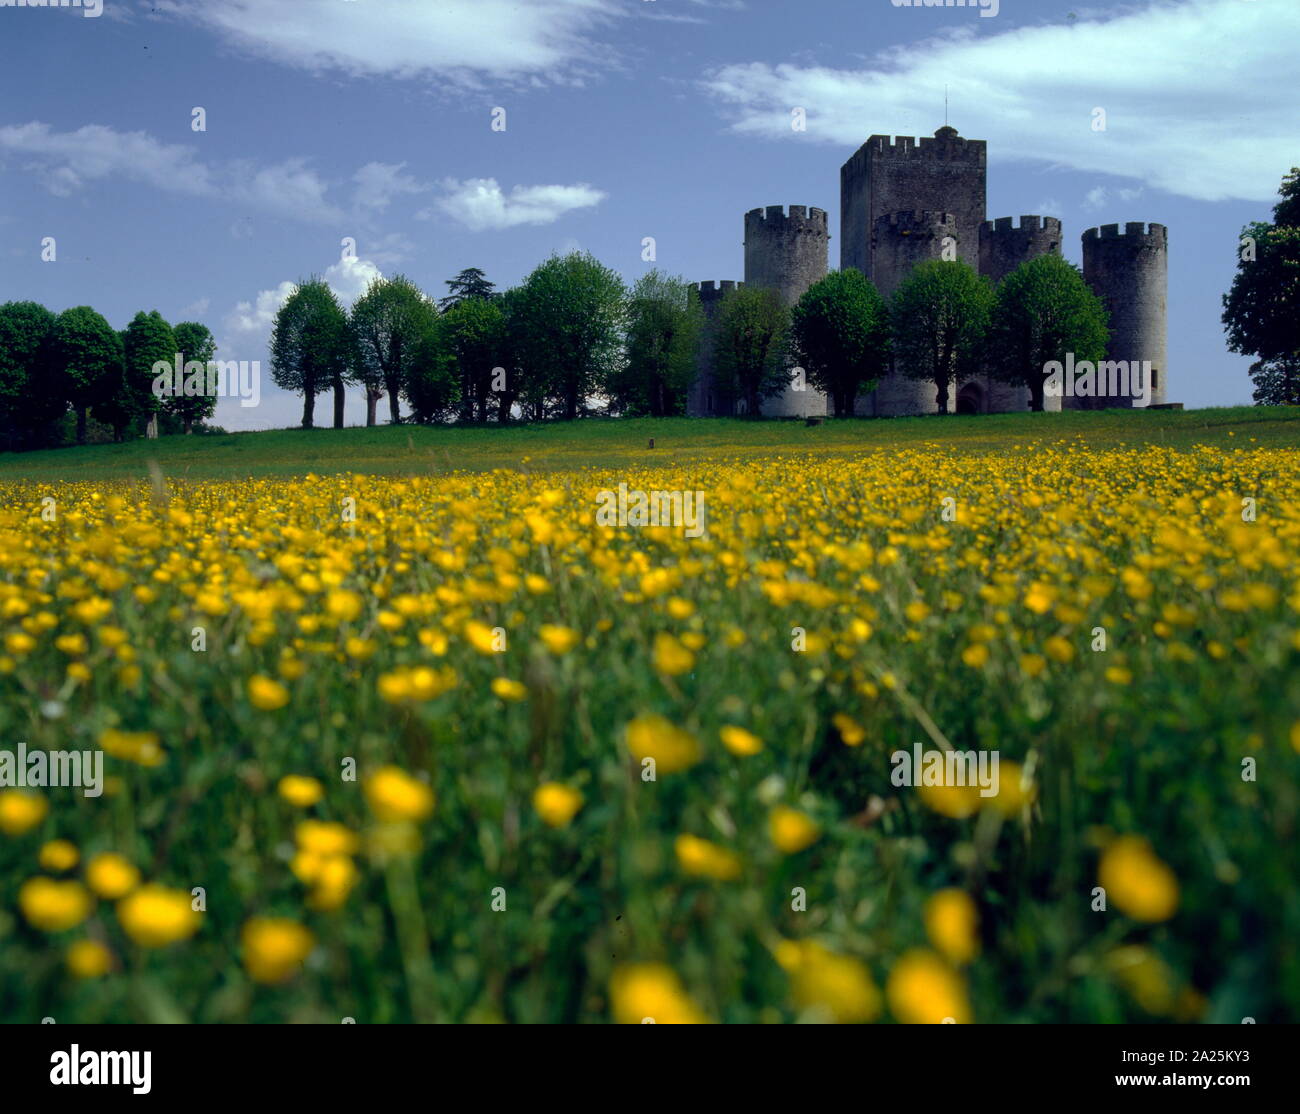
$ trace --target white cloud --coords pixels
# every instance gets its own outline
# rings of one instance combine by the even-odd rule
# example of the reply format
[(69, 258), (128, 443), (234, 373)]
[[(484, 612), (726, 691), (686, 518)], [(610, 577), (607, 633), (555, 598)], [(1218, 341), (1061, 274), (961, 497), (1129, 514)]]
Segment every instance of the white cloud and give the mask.
[(143, 131), (125, 132), (101, 125), (86, 125), (73, 131), (55, 132), (47, 123), (35, 122), (0, 127), (0, 153), (9, 153), (23, 160), (23, 166), (37, 174), (51, 192), (59, 196), (72, 196), (94, 182), (115, 177), (143, 184), (163, 192), (247, 204), (280, 215), (311, 221), (340, 220), (341, 213), (325, 199), (326, 183), (299, 158), (263, 167), (244, 159), (218, 167), (204, 163), (189, 146), (163, 143)]
[[(595, 206), (608, 195), (584, 183), (566, 185), (515, 186), (507, 197), (494, 177), (467, 180), (447, 179), (440, 183), (445, 195), (434, 204), (436, 209), (472, 230), (502, 229), (524, 224), (550, 224), (569, 211)], [(416, 216), (429, 220), (435, 210), (425, 209)]]
[[(1294, 90), (1300, 80), (1300, 5), (1294, 0), (1188, 0), (1176, 4), (1161, 0), (1119, 13), (1090, 14), (1070, 24), (992, 30), (983, 26), (885, 51), (860, 70), (753, 63), (725, 66), (707, 75), (703, 86), (728, 107), (736, 131), (791, 140), (790, 108), (806, 107), (809, 131), (793, 137), (855, 148), (867, 138), (866, 129), (883, 132), (920, 104), (935, 103), (935, 91), (949, 85), (954, 124), (966, 135), (989, 140), (996, 160), (1020, 159), (1091, 174), (1105, 173), (1199, 200), (1272, 200), (1282, 176), (1295, 160)], [(1107, 110), (1107, 131), (1092, 131), (1093, 107)]]
[(406, 163), (390, 164), (370, 162), (359, 169), (352, 178), (356, 184), (355, 205), (359, 210), (381, 212), (387, 208), (393, 197), (405, 194), (418, 194), (428, 188), (410, 176), (402, 173)]
[(35, 121), (24, 124), (0, 126), (0, 151), (27, 158), (24, 166), (41, 175), (48, 189), (59, 196), (70, 196), (91, 182), (112, 176), (121, 176), (169, 192), (209, 197), (217, 190), (210, 171), (188, 147), (161, 143), (143, 131), (124, 132), (102, 125), (86, 125), (74, 131), (54, 132), (49, 125)]
[(201, 4), (156, 0), (157, 9), (209, 28), (233, 45), (278, 62), (313, 71), (340, 71), (354, 76), (437, 77), (456, 84), (473, 85), (483, 78), (494, 83), (531, 81), (572, 82), (610, 62), (610, 47), (597, 41), (596, 34), (627, 11), (617, 0), (364, 0), (355, 4), (336, 0), (209, 0)]
[(210, 298), (202, 297), (181, 308), (178, 316), (178, 320), (193, 320), (201, 317), (206, 314), (210, 305)]
[(1140, 188), (1120, 188), (1113, 191), (1103, 186), (1097, 186), (1087, 192), (1083, 201), (1083, 209), (1090, 211), (1098, 211), (1107, 208), (1111, 202), (1112, 195), (1120, 201), (1127, 204), (1135, 201), (1143, 196), (1144, 190)]

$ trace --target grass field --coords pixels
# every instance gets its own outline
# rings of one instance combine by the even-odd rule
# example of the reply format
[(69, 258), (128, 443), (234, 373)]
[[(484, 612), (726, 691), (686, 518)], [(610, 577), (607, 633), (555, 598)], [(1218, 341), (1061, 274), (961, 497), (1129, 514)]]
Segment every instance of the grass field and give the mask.
[[(167, 476), (200, 479), (233, 479), (347, 471), (372, 474), (444, 474), (451, 471), (518, 467), (533, 471), (695, 461), (720, 454), (759, 456), (780, 452), (844, 455), (867, 449), (917, 446), (930, 441), (965, 450), (998, 450), (1020, 442), (1044, 442), (1083, 437), (1091, 447), (1155, 444), (1184, 449), (1196, 444), (1227, 446), (1249, 443), (1275, 447), (1300, 444), (1300, 407), (1234, 407), (1193, 411), (1145, 410), (830, 421), (810, 428), (797, 421), (748, 422), (741, 420), (699, 419), (596, 420), (507, 427), (429, 427), (415, 426), (281, 431), (163, 439), (0, 456), (0, 479), (38, 480), (145, 478), (152, 459)], [(652, 457), (647, 443), (656, 440)]]
[[(597, 421), (534, 428), (345, 430), (180, 438), (0, 458), (0, 776), (6, 751), (102, 753), (103, 795), (68, 786), (0, 787), (0, 1017), (7, 1021), (184, 1021), (973, 1022), (1284, 1022), (1300, 1017), (1300, 410), (1236, 409), (824, 423)], [(604, 522), (601, 491), (702, 492), (708, 530)], [(981, 786), (898, 776), (917, 746), (929, 773), (967, 750), (997, 761), (998, 777)]]

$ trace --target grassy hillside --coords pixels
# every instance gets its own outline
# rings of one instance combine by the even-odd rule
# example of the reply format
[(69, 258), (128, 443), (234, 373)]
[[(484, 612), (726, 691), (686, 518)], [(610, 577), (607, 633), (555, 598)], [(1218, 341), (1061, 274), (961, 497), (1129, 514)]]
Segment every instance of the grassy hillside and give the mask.
[(786, 451), (847, 455), (863, 450), (913, 446), (934, 439), (980, 452), (1025, 442), (1083, 438), (1093, 448), (1149, 443), (1184, 448), (1195, 444), (1272, 446), (1300, 444), (1300, 407), (1239, 407), (1184, 411), (1114, 411), (831, 421), (810, 428), (800, 422), (703, 419), (591, 420), (498, 428), (421, 427), (417, 426), (253, 432), (206, 437), (167, 437), (156, 440), (0, 455), (0, 480), (103, 479), (145, 477), (153, 460), (167, 476), (220, 479), (317, 473), (422, 474), (514, 468), (545, 470), (628, 464), (664, 464), (719, 455), (763, 457)]

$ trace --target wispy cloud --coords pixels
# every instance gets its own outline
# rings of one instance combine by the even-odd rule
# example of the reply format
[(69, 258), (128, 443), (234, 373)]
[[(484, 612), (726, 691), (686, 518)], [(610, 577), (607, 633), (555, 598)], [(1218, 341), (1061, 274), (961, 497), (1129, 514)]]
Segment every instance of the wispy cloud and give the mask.
[(339, 71), (353, 76), (436, 77), (453, 84), (476, 85), (482, 81), (571, 83), (609, 64), (613, 48), (599, 37), (618, 17), (628, 14), (627, 6), (615, 0), (375, 0), (350, 3), (343, 0), (206, 0), (199, 4), (169, 0), (154, 0), (154, 8), (210, 29), (234, 46), (283, 64), (314, 71)]
[[(1300, 82), (1300, 5), (1293, 0), (1183, 0), (1158, 0), (1118, 13), (1091, 13), (1067, 25), (1020, 27), (999, 32), (983, 26), (885, 51), (857, 70), (757, 62), (724, 66), (706, 75), (702, 85), (724, 106), (736, 131), (750, 134), (855, 147), (872, 131), (886, 132), (918, 104), (935, 103), (935, 91), (949, 85), (954, 123), (963, 133), (995, 142), (999, 159), (1025, 159), (1093, 175), (1105, 173), (1199, 200), (1272, 199), (1282, 174), (1296, 161), (1294, 90)], [(795, 106), (807, 109), (807, 132), (792, 133), (790, 111)], [(1093, 131), (1093, 109), (1106, 109), (1106, 131)]]
[(421, 219), (430, 219), (436, 213), (441, 213), (472, 230), (502, 229), (524, 224), (545, 225), (574, 210), (595, 206), (608, 195), (586, 184), (515, 186), (507, 196), (494, 178), (476, 178), (467, 180), (447, 179), (441, 183), (444, 194), (431, 209), (422, 210), (418, 215)]
[(303, 159), (290, 159), (277, 164), (259, 165), (249, 160), (238, 160), (217, 166), (203, 162), (191, 147), (165, 143), (142, 131), (122, 131), (96, 123), (69, 131), (56, 131), (47, 124), (35, 121), (23, 124), (0, 126), (0, 155), (12, 155), (56, 196), (72, 196), (96, 181), (113, 178), (136, 182), (163, 192), (245, 204), (279, 215), (307, 221), (338, 220), (342, 213), (325, 199), (326, 183)]

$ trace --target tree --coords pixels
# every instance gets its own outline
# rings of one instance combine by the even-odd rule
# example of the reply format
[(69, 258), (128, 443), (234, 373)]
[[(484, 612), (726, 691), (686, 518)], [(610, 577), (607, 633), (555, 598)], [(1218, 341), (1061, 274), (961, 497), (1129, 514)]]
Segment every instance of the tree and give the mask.
[[(511, 420), (516, 401), (527, 398), (530, 390), (528, 372), (523, 362), (526, 323), (519, 310), (524, 301), (521, 288), (515, 287), (499, 293), (495, 300), (502, 313), (503, 353), (498, 365), (504, 372), (504, 382), (493, 392), (497, 399), (497, 419), (500, 424)], [(521, 412), (527, 417), (527, 402), (521, 404)]]
[(854, 267), (830, 273), (807, 289), (792, 311), (790, 334), (792, 354), (806, 372), (808, 383), (830, 397), (835, 417), (852, 416), (858, 394), (872, 389), (887, 366), (891, 340), (887, 306), (873, 283)]
[(1264, 398), (1285, 397), (1288, 393), (1286, 384), (1300, 358), (1300, 168), (1293, 168), (1284, 178), (1279, 192), (1281, 199), (1274, 207), (1274, 223), (1254, 222), (1242, 231), (1242, 245), (1232, 286), (1223, 299), (1223, 318), (1230, 351), (1259, 357), (1249, 371), (1256, 384), (1255, 401), (1263, 404)]
[[(172, 328), (155, 309), (147, 314), (142, 311), (136, 314), (123, 334), (125, 373), (124, 396), (120, 410), (126, 420), (123, 424), (139, 419), (150, 422), (160, 409), (160, 399), (154, 395), (152, 388), (155, 377), (154, 365), (161, 362), (173, 367), (177, 351), (177, 344)], [(119, 432), (121, 427), (113, 423)]]
[(1048, 363), (1065, 363), (1068, 354), (1073, 353), (1076, 363), (1086, 361), (1094, 363), (1105, 358), (1109, 338), (1108, 315), (1101, 301), (1085, 282), (1079, 269), (1057, 255), (1046, 255), (1025, 262), (1003, 279), (996, 292), (984, 363), (992, 378), (1029, 387), (1032, 410), (1042, 411)]
[(780, 392), (789, 382), (785, 361), (785, 338), (790, 316), (776, 292), (766, 288), (743, 286), (727, 292), (719, 305), (716, 338), (715, 364), (720, 380), (744, 399), (748, 416), (754, 419), (760, 418), (762, 400)]
[[(205, 367), (214, 359), (217, 347), (209, 329), (200, 322), (182, 322), (173, 327), (176, 350), (180, 357), (182, 367), (193, 360)], [(191, 434), (195, 424), (205, 421), (214, 414), (217, 402), (216, 397), (204, 393), (197, 395), (180, 395), (166, 398), (163, 403), (164, 412), (180, 420), (185, 434)]]
[(505, 318), (498, 299), (467, 298), (452, 305), (440, 318), (440, 325), (450, 350), (458, 383), (462, 419), (483, 422), (487, 420), (488, 404), (494, 393), (495, 368), (505, 369)]
[(929, 260), (917, 265), (895, 292), (890, 307), (895, 368), (906, 377), (935, 383), (938, 413), (947, 413), (950, 387), (958, 378), (977, 370), (987, 331), (994, 297), (992, 285), (964, 261)]
[(312, 429), (316, 394), (328, 389), (334, 389), (334, 427), (343, 427), (344, 381), (350, 375), (349, 358), (351, 346), (347, 318), (333, 292), (323, 280), (314, 277), (297, 286), (276, 315), (271, 342), (271, 368), (273, 381), (283, 389), (303, 394), (304, 399), (303, 428)]
[(452, 279), (445, 282), (449, 289), (449, 294), (440, 300), (439, 307), (443, 312), (467, 299), (490, 301), (496, 297), (495, 284), (487, 280), (483, 271), (478, 268), (468, 268), (461, 271)]
[(67, 409), (67, 402), (54, 376), (51, 361), (51, 339), (56, 317), (37, 302), (11, 302), (0, 305), (0, 438), (10, 451), (22, 446), (29, 447), (47, 441), (44, 427), (58, 418)]
[(1300, 405), (1300, 358), (1278, 358), (1270, 360), (1260, 360), (1250, 366), (1249, 373), (1254, 384), (1253, 401), (1258, 405)]
[(631, 415), (669, 416), (684, 413), (687, 393), (694, 372), (695, 352), (704, 319), (698, 296), (685, 280), (652, 270), (635, 282), (628, 301), (626, 363), (613, 377), (610, 388), (613, 407)]
[(406, 390), (420, 343), (437, 324), (437, 308), (415, 283), (400, 274), (387, 278), (376, 278), (353, 306), (350, 321), (356, 352), (356, 377), (367, 389), (367, 425), (375, 424), (375, 407), (383, 392), (388, 394), (392, 424), (401, 423), (399, 396)]
[[(101, 398), (95, 402), (90, 412), (95, 422), (111, 429), (113, 442), (120, 442), (124, 440), (126, 430), (140, 415), (139, 400), (135, 398), (129, 387), (123, 358), (122, 364), (110, 383), (104, 382)], [(116, 334), (124, 353), (127, 336), (127, 330), (119, 330)]]
[(440, 320), (435, 315), (428, 326), (415, 341), (409, 370), (405, 382), (405, 393), (417, 422), (426, 423), (449, 420), (454, 415), (460, 392), (455, 372), (455, 361)]
[(563, 419), (574, 420), (592, 393), (606, 389), (621, 360), (626, 298), (626, 290), (620, 277), (588, 253), (571, 253), (562, 257), (555, 255), (537, 267), (524, 282), (510, 310), (517, 326), (515, 333), (524, 350), (518, 355), (528, 369), (529, 384), (555, 405)]
[(62, 382), (62, 392), (76, 412), (76, 436), (78, 444), (85, 444), (87, 412), (93, 406), (107, 402), (121, 388), (124, 375), (123, 341), (104, 318), (89, 306), (77, 306), (64, 311), (56, 318), (51, 337), (52, 359)]

